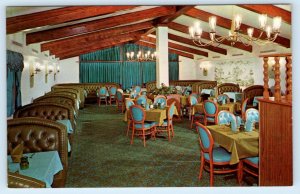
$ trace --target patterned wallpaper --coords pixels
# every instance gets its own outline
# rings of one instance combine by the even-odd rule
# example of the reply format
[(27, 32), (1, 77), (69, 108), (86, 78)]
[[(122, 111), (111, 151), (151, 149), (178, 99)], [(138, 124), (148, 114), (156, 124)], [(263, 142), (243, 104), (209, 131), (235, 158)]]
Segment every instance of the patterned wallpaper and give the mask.
[(247, 87), (254, 84), (254, 69), (256, 65), (256, 61), (249, 59), (244, 59), (242, 60), (230, 60), (220, 61), (216, 62), (215, 71), (215, 80), (216, 80), (218, 84), (227, 83), (237, 83), (242, 87)]

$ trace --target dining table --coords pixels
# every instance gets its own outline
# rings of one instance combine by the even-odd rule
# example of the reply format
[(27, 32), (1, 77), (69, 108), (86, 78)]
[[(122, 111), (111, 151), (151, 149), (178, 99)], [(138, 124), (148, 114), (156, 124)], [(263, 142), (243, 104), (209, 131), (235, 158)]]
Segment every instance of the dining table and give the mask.
[(242, 93), (238, 92), (225, 92), (222, 94), (226, 94), (231, 100), (232, 98), (234, 102), (241, 102), (242, 98)]
[[(217, 104), (218, 106), (218, 111), (225, 110), (226, 110), (232, 113), (236, 113), (234, 112), (240, 108), (237, 107), (241, 104), (239, 103), (227, 103), (225, 104)], [(196, 113), (197, 112), (204, 113), (203, 107), (203, 103), (198, 103), (193, 106), (192, 113), (191, 113), (192, 115)]]
[(241, 159), (249, 157), (253, 157), (258, 156), (259, 152), (259, 133), (258, 129), (254, 129), (250, 132), (242, 131), (233, 132), (230, 126), (224, 125), (210, 125), (206, 127), (209, 129), (209, 130), (213, 138), (215, 143), (224, 148), (229, 152), (231, 153), (230, 165), (231, 164), (238, 164)]
[(18, 163), (14, 163), (10, 155), (7, 156), (8, 164), (8, 168), (9, 172), (16, 173), (37, 179), (38, 180), (45, 182), (46, 186), (46, 187), (50, 188), (53, 182), (54, 176), (56, 174), (62, 170), (63, 170), (63, 166), (60, 159), (58, 152), (59, 151), (45, 151), (47, 152), (43, 152), (27, 153), (22, 155), (28, 157), (29, 164), (29, 168), (27, 169), (20, 169), (20, 164)]

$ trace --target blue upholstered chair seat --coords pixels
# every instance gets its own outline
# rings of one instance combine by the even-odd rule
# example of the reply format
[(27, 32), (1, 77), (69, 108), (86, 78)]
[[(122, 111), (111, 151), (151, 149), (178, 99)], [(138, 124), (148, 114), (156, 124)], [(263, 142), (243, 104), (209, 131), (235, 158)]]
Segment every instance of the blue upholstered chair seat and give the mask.
[(207, 120), (213, 122), (215, 121), (215, 118), (211, 117), (207, 117)]
[[(215, 147), (217, 148), (213, 148), (213, 161), (216, 162), (229, 162), (231, 158), (231, 154), (227, 152), (224, 148), (220, 147)], [(204, 157), (206, 160), (210, 160), (209, 155), (208, 153), (204, 153)]]
[(259, 161), (259, 157), (250, 157), (245, 159), (246, 161), (255, 165), (258, 165)]
[[(148, 129), (152, 127), (157, 123), (153, 122), (145, 122), (144, 124), (144, 128), (147, 129)], [(141, 129), (142, 128), (142, 124), (135, 124), (135, 128), (137, 129)]]

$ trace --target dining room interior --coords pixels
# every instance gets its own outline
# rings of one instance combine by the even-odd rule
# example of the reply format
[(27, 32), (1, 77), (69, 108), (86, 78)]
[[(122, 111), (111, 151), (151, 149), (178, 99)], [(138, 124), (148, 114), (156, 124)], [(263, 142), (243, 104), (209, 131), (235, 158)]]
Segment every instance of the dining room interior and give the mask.
[(6, 63), (7, 181), (8, 188), (64, 188), (201, 187), (244, 187), (293, 186), (293, 125), (292, 16), (292, 4), (238, 4), (218, 5), (200, 4), (196, 5), (138, 5), (6, 6)]

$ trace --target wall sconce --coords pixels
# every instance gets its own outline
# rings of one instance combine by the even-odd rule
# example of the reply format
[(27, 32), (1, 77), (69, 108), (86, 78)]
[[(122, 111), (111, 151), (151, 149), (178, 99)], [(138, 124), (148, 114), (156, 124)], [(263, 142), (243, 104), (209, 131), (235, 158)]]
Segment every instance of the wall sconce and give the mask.
[(42, 71), (41, 70), (41, 69), (39, 65), (37, 63), (34, 68), (34, 70), (31, 74), (30, 76), (33, 77), (35, 73), (36, 75), (37, 73)]

